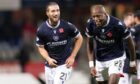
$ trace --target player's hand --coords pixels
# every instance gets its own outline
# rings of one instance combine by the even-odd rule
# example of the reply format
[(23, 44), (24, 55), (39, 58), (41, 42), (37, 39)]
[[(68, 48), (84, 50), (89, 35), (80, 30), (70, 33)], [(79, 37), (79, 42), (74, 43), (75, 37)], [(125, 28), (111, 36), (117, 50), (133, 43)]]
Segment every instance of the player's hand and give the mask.
[(135, 61), (130, 61), (129, 73), (130, 72), (132, 74), (136, 74), (137, 71), (135, 70), (137, 70), (136, 67), (137, 66)]
[(49, 57), (48, 62), (49, 66), (52, 68), (54, 68), (58, 66), (56, 63), (58, 62), (54, 59), (50, 58)]
[(130, 67), (129, 70), (130, 74), (136, 74), (136, 71), (137, 73), (136, 67)]
[(71, 66), (74, 64), (75, 58), (71, 56), (66, 60), (66, 62), (65, 63), (67, 68), (73, 67)]
[(90, 70), (91, 75), (95, 77), (96, 77), (96, 72), (97, 74), (95, 67), (91, 67)]

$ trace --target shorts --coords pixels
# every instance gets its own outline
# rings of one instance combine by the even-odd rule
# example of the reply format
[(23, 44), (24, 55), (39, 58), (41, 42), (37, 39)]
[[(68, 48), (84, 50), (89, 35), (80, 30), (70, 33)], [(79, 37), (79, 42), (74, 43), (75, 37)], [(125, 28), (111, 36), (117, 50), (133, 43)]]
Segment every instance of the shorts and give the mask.
[(71, 68), (67, 68), (65, 64), (63, 65), (61, 65), (55, 68), (52, 68), (45, 66), (45, 72), (46, 84), (64, 84), (64, 83), (68, 78), (69, 80), (70, 75), (71, 77), (72, 67)]
[(123, 73), (124, 77), (121, 77), (119, 80), (118, 84), (131, 84), (132, 80), (131, 82), (130, 77), (128, 73)]
[(102, 62), (103, 61), (100, 61), (96, 60), (96, 72), (97, 70), (96, 79), (98, 81), (104, 81), (104, 78), (102, 72), (103, 70), (108, 69), (108, 73), (109, 77), (110, 75), (115, 73), (116, 74), (123, 75), (124, 59), (125, 61), (126, 57), (126, 54), (122, 55), (124, 56), (111, 60)]
[(137, 59), (137, 79), (140, 79), (140, 59)]

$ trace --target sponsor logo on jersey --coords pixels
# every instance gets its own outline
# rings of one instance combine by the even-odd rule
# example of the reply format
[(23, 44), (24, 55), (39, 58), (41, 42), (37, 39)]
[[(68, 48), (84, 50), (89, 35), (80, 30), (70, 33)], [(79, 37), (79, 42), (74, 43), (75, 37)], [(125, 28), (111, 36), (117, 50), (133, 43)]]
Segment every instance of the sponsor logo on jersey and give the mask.
[(55, 46), (66, 45), (67, 44), (67, 40), (63, 40), (63, 41), (51, 42), (47, 42), (47, 45), (50, 46)]
[(106, 39), (106, 36), (105, 35), (101, 35), (101, 38)]
[(111, 44), (115, 43), (115, 40), (113, 39), (109, 40), (105, 40), (100, 38), (96, 36), (96, 40), (103, 44)]

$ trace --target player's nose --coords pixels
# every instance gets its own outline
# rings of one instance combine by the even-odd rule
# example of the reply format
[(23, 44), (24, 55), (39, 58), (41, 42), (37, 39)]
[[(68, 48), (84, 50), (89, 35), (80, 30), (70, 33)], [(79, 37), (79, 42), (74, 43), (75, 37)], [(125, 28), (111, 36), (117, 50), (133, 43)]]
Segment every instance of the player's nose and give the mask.
[(54, 13), (55, 17), (56, 16), (60, 13), (56, 11)]
[(97, 17), (94, 18), (95, 21), (99, 21), (99, 18)]

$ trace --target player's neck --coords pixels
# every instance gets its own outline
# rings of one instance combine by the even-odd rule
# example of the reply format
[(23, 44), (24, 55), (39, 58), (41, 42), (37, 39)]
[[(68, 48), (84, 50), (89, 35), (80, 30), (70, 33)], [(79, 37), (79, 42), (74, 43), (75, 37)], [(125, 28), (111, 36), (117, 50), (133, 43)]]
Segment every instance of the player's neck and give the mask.
[(109, 23), (110, 19), (109, 15), (106, 15), (106, 20), (104, 22), (103, 26), (107, 26)]
[(58, 23), (58, 21), (56, 22), (54, 22), (49, 19), (48, 22), (51, 26), (55, 27)]
[(56, 22), (52, 22), (52, 21), (48, 19), (46, 22), (49, 27), (52, 28), (57, 28), (60, 24), (60, 20)]

